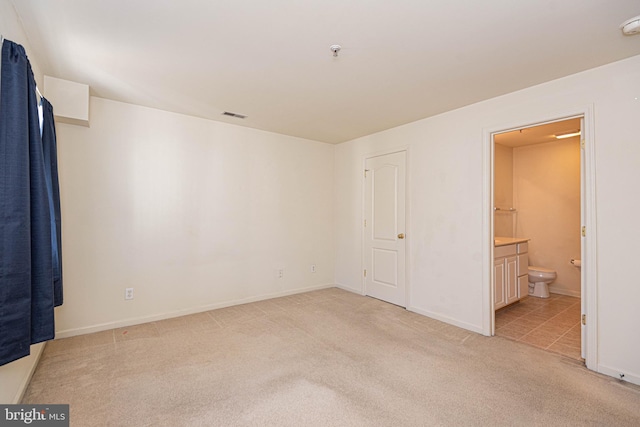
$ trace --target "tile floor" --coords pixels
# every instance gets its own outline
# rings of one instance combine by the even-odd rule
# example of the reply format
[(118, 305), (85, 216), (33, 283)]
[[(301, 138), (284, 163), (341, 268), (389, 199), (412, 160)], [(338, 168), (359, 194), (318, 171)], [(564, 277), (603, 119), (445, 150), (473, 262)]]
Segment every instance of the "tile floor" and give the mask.
[(580, 321), (581, 311), (580, 298), (553, 294), (546, 299), (529, 296), (519, 302), (498, 310), (495, 315), (496, 335), (525, 343), (576, 359), (581, 361), (581, 334)]

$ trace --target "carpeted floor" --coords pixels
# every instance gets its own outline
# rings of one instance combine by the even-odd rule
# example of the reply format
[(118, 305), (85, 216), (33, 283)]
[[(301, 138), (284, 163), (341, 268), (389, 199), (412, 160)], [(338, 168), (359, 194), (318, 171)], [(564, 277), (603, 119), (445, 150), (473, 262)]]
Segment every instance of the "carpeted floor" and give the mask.
[(640, 388), (587, 370), (580, 362), (500, 337), (488, 338), (459, 329), (380, 301), (333, 288), (136, 326), (49, 342), (22, 403), (70, 403), (71, 426), (372, 426), (451, 425), (640, 426)]

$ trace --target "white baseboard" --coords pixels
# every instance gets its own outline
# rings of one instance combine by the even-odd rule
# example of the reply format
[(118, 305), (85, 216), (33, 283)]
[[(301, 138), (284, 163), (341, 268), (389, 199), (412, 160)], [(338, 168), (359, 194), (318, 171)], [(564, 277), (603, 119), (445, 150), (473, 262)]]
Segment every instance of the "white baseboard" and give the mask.
[(119, 328), (177, 317), (238, 305), (292, 295), (307, 292), (335, 287), (334, 283), (279, 292), (241, 299), (212, 304), (181, 310), (125, 319), (117, 321), (104, 323), (85, 327), (56, 331), (56, 338), (65, 338)]
[(9, 363), (0, 367), (0, 403), (5, 404), (20, 404), (37, 366), (45, 347), (46, 343), (39, 343), (31, 346), (31, 354), (27, 356)]
[(549, 292), (552, 293), (569, 296), (580, 298), (581, 296), (581, 292), (579, 291), (574, 291), (561, 288), (552, 285), (550, 286), (549, 287)]
[[(421, 309), (417, 307), (408, 305), (406, 308), (407, 310), (445, 323), (471, 331), (476, 333), (483, 334), (482, 327), (459, 321), (450, 317), (437, 313), (427, 310)], [(356, 289), (340, 284), (335, 284), (335, 287), (360, 295), (365, 295), (364, 290), (360, 289)]]
[(14, 404), (19, 404), (22, 400), (33, 375), (38, 365), (40, 359), (44, 351), (47, 342), (43, 342), (42, 345), (38, 346), (32, 354), (34, 357), (31, 364), (22, 381), (14, 399)]
[(623, 370), (613, 368), (599, 364), (597, 367), (597, 372), (610, 376), (617, 379), (621, 381), (625, 381), (636, 385), (640, 385), (640, 376), (636, 373), (630, 373)]
[[(407, 310), (454, 326), (480, 334), (483, 334), (482, 326), (478, 326), (464, 322), (459, 321), (450, 317), (441, 314), (426, 310), (413, 306), (406, 306)], [(341, 284), (335, 284), (335, 287), (360, 295), (365, 295), (363, 290), (359, 289), (355, 289)]]
[(482, 326), (474, 325), (466, 322), (462, 322), (458, 320), (441, 314), (411, 306), (406, 308), (408, 310), (445, 323), (473, 332), (480, 334), (483, 334)]
[(354, 293), (360, 295), (364, 295), (364, 293), (362, 289), (356, 289), (345, 285), (339, 284), (335, 284), (334, 286), (340, 289)]

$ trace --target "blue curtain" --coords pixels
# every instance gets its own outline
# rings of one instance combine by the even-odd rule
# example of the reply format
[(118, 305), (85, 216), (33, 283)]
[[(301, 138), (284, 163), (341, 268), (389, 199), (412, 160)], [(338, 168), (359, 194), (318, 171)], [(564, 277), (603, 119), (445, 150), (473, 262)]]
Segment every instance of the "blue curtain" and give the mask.
[[(59, 194), (57, 174), (55, 133), (52, 117), (43, 123), (42, 134), (38, 114), (38, 100), (33, 72), (23, 47), (6, 39), (2, 46), (2, 60), (0, 80), (0, 366), (29, 354), (31, 344), (54, 338), (54, 304), (62, 302), (62, 284), (60, 263), (59, 214)], [(54, 290), (57, 278), (60, 298)], [(43, 106), (46, 110), (51, 110), (50, 105), (47, 101)]]
[(61, 222), (60, 199), (57, 160), (57, 144), (53, 108), (48, 100), (42, 98), (43, 119), (42, 128), (42, 140), (48, 195), (49, 199), (51, 227), (51, 237), (53, 272), (54, 306), (59, 306), (63, 304), (62, 279), (62, 259), (61, 236)]

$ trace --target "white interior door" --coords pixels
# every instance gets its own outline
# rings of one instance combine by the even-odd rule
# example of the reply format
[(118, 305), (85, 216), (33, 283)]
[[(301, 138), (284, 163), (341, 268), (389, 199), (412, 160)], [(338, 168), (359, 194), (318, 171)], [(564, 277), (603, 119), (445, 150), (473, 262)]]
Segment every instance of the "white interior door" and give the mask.
[(406, 306), (405, 261), (406, 242), (405, 235), (406, 151), (404, 151), (365, 159), (365, 209), (364, 236), (365, 294), (404, 307)]

